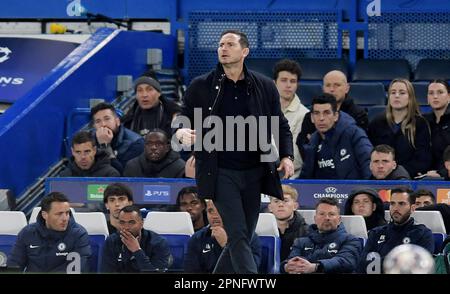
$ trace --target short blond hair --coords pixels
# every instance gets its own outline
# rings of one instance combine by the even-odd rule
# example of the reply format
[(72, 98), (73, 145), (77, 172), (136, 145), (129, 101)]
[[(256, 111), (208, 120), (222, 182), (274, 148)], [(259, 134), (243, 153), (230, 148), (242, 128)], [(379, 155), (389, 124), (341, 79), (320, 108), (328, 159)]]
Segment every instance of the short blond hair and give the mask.
[[(289, 185), (284, 185), (283, 183), (282, 188), (283, 194), (289, 195), (295, 201), (297, 201), (298, 197), (298, 193), (296, 189)], [(270, 197), (271, 201), (277, 198), (274, 197)]]

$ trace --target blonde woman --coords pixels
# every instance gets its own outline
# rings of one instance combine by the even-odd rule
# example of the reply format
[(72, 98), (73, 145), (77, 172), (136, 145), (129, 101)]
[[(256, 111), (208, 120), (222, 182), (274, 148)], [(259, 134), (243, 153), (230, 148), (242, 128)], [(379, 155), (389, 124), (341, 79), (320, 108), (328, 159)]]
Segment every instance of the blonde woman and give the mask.
[(369, 130), (368, 135), (373, 145), (386, 144), (394, 148), (397, 156), (397, 164), (403, 165), (409, 173), (412, 178), (416, 177), (427, 172), (431, 166), (432, 160), (430, 140), (431, 140), (430, 131), (427, 121), (421, 115), (416, 100), (413, 86), (407, 79), (395, 79), (390, 83), (388, 91), (388, 104), (385, 111), (374, 118), (369, 124)]

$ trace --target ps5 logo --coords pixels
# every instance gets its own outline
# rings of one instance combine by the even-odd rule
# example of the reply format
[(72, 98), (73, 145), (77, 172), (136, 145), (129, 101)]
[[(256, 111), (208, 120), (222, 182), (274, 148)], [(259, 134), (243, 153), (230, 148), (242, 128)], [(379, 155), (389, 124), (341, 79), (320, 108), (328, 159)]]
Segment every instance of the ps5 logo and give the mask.
[(66, 12), (68, 16), (81, 16), (82, 14), (85, 10), (81, 3), (81, 0), (74, 0), (68, 4), (66, 8)]
[(367, 15), (370, 17), (377, 16), (381, 16), (381, 0), (374, 0), (368, 4), (366, 10)]

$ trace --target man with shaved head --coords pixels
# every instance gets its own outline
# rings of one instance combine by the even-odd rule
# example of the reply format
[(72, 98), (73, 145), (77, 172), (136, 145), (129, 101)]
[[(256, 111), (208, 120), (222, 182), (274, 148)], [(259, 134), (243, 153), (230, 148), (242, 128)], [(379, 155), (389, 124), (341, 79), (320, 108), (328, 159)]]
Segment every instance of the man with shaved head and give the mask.
[[(365, 109), (355, 104), (352, 99), (348, 95), (351, 86), (348, 84), (346, 75), (342, 71), (334, 70), (326, 74), (323, 79), (323, 92), (335, 96), (337, 103), (337, 110), (342, 111), (350, 115), (355, 120), (357, 125), (365, 131), (368, 129), (368, 115)], [(303, 145), (308, 143), (312, 134), (317, 130), (311, 120), (311, 113), (306, 113), (302, 123), (301, 131), (297, 138), (296, 143), (303, 157)]]

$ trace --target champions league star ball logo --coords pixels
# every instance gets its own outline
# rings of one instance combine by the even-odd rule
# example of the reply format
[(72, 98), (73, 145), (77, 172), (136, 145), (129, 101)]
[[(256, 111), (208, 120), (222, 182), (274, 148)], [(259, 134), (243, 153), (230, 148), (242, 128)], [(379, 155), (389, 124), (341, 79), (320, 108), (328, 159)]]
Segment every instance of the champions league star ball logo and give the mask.
[(9, 56), (12, 52), (9, 48), (5, 47), (0, 47), (0, 63), (2, 63), (9, 59), (10, 58)]

